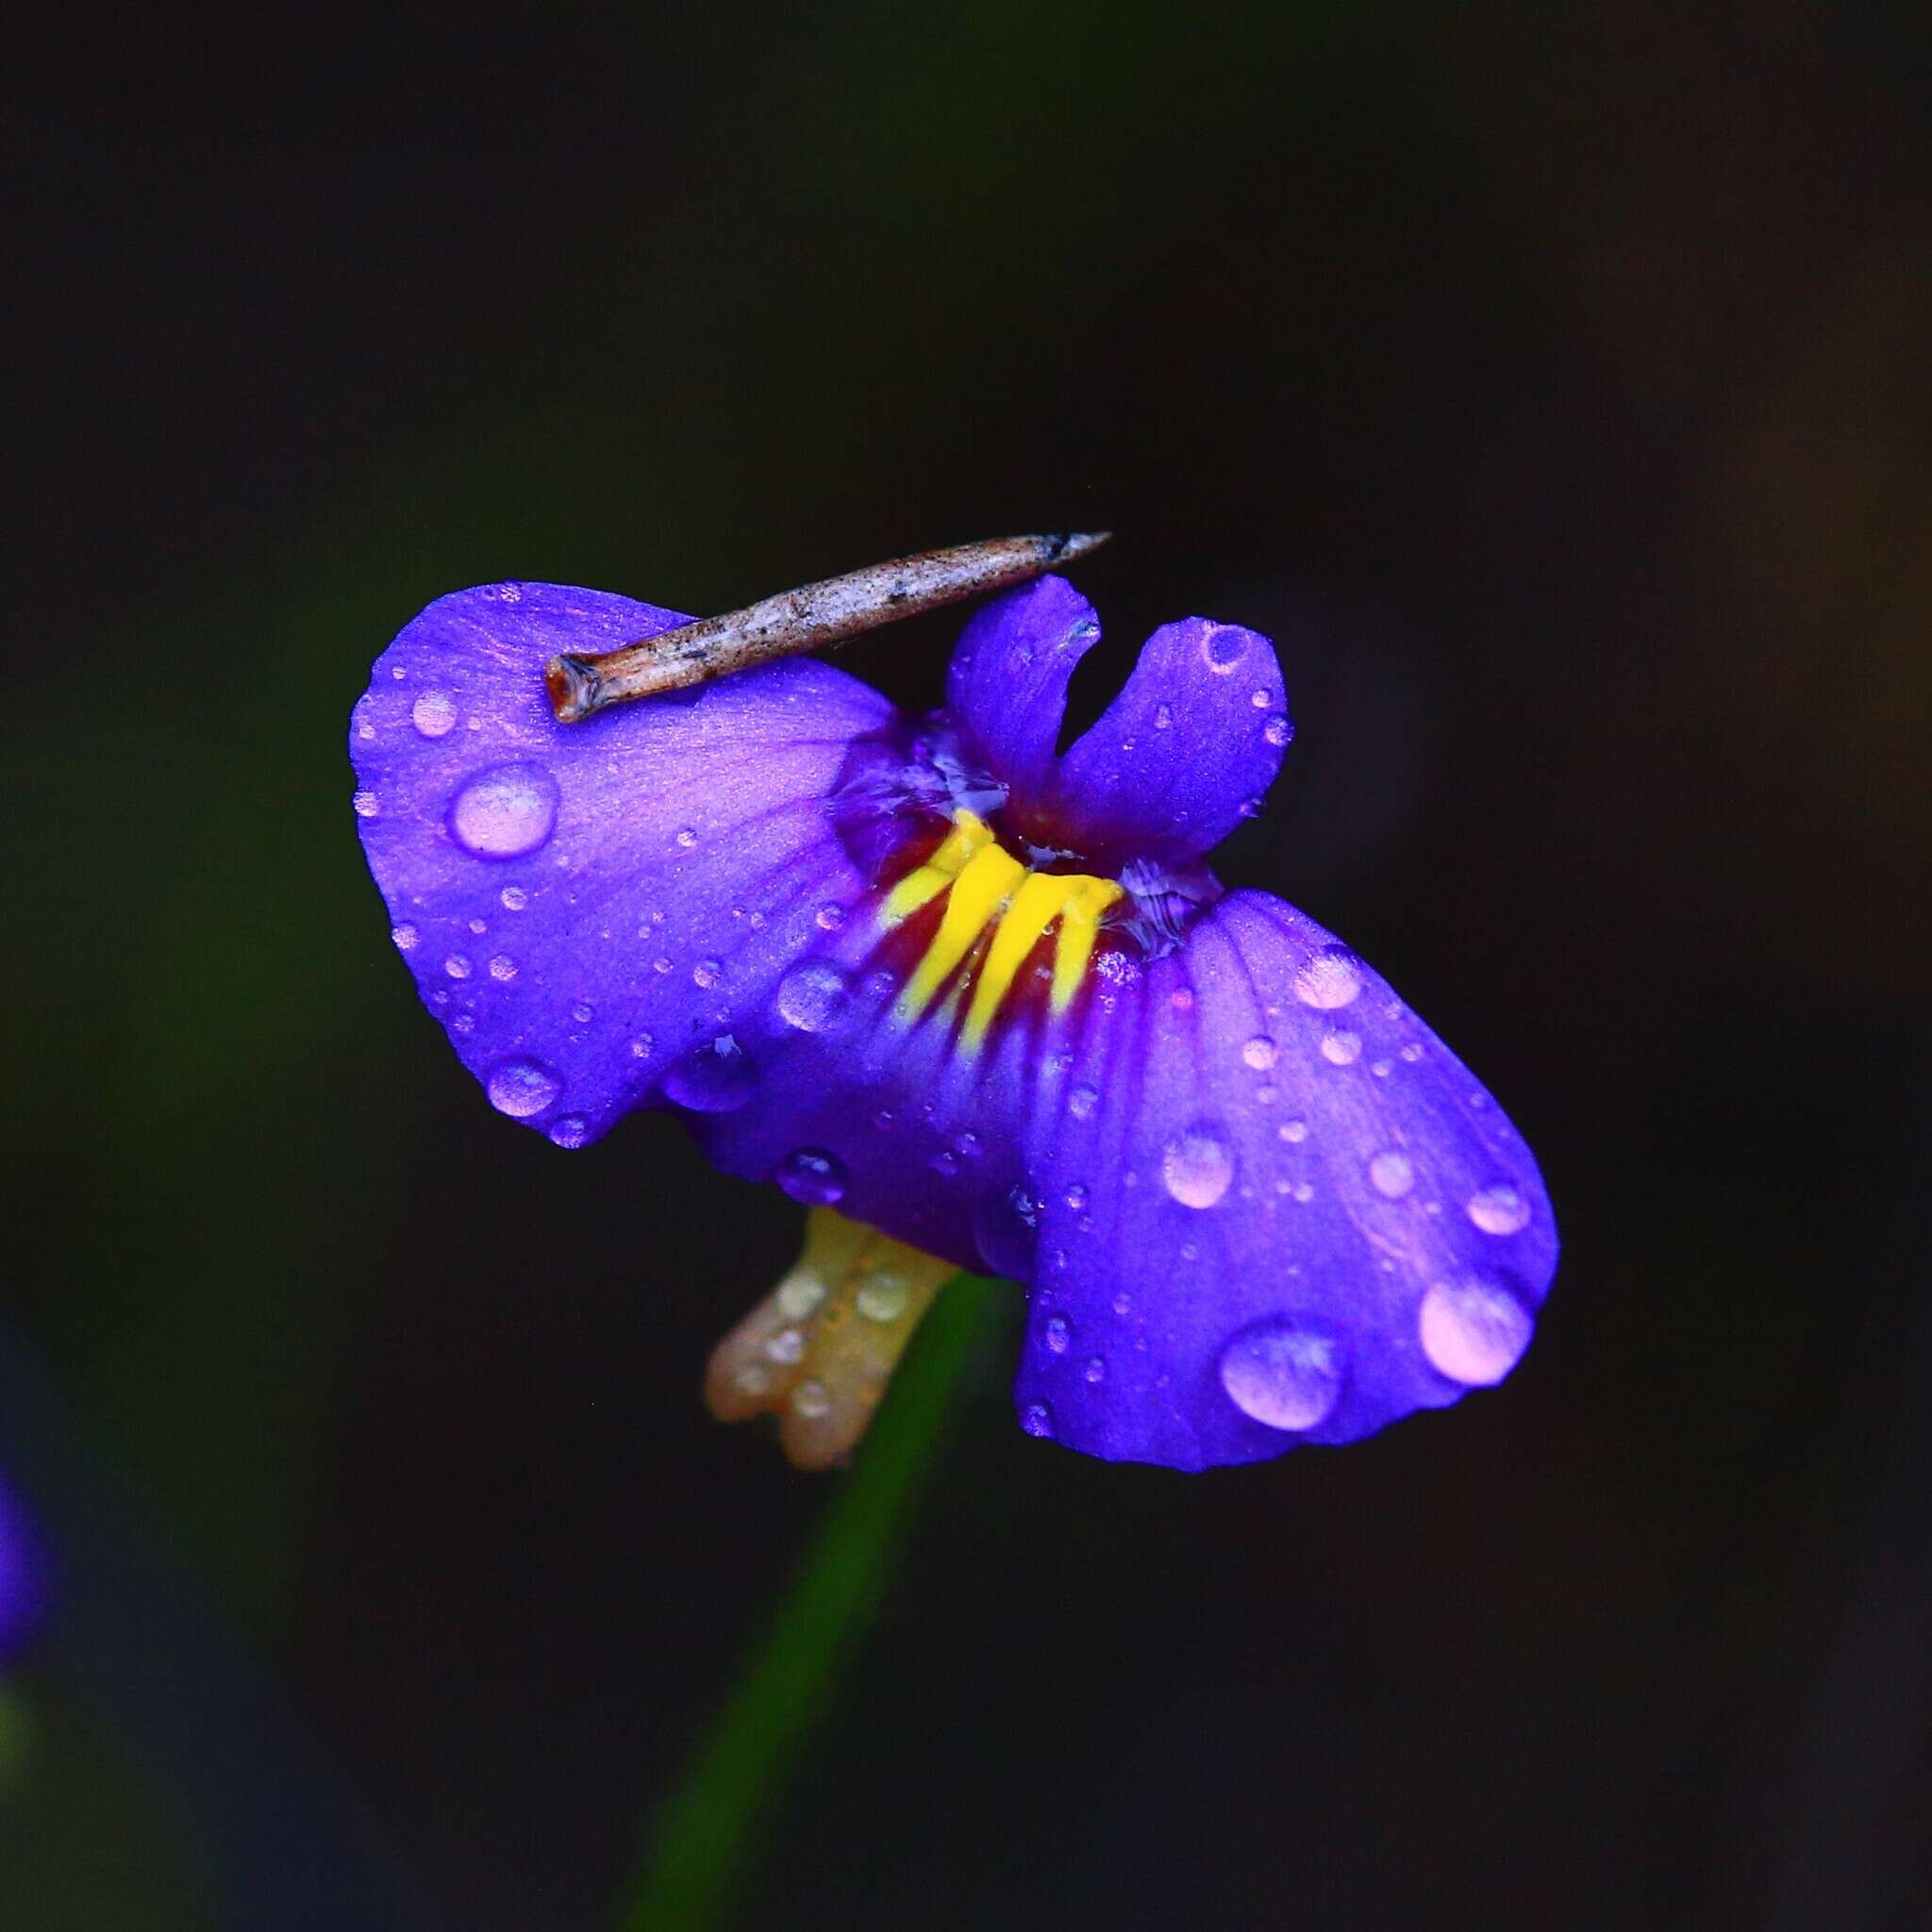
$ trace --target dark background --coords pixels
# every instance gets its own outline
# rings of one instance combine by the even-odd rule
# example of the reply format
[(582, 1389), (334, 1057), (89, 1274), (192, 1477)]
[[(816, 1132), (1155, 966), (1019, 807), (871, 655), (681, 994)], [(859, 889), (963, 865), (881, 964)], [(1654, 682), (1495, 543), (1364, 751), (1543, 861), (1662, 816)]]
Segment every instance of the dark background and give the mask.
[[(970, 8), (333, 9), (314, 26), (74, 17), (43, 70), (16, 53), (5, 206), (14, 496), (8, 511), (6, 1293), (0, 1463), (42, 1510), (62, 1569), (57, 1613), (14, 1679), (32, 1747), (0, 1826), (8, 1927), (449, 1926), (514, 1932), (609, 1925), (639, 1838), (807, 1541), (828, 1490), (699, 1407), (704, 1355), (791, 1256), (796, 1208), (710, 1173), (662, 1118), (568, 1157), (491, 1114), (413, 998), (356, 845), (343, 738), (371, 658), (433, 595), (505, 575), (590, 584), (702, 612), (908, 549), (1016, 529), (1111, 525), (1121, 538), (1081, 573), (1113, 640), (1076, 696), (1091, 712), (1153, 623), (1195, 610), (1275, 635), (1301, 732), (1266, 813), (1222, 854), (1223, 876), (1276, 889), (1363, 949), (1482, 1075), (1538, 1148), (1567, 1241), (1539, 1343), (1507, 1388), (1356, 1446), (1197, 1478), (1092, 1463), (1022, 1437), (1006, 1405), (1012, 1330), (976, 1364), (896, 1576), (759, 1854), (750, 1926), (1921, 1926), (1932, 1873), (1924, 908), (1932, 871), (1932, 40), (1922, 10), (1806, 4), (1180, 8), (979, 0)], [(912, 703), (935, 698), (955, 621), (942, 616), (854, 645), (843, 661)]]

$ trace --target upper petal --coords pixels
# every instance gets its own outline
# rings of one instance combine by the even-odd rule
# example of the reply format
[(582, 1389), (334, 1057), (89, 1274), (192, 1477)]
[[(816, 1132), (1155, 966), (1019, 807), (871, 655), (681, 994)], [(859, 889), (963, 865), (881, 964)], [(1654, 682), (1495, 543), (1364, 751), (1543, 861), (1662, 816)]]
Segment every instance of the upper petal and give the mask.
[(1006, 821), (1035, 844), (1072, 851), (1095, 866), (1115, 870), (1137, 858), (1183, 862), (1208, 852), (1256, 808), (1276, 774), (1291, 733), (1280, 667), (1269, 640), (1244, 627), (1192, 618), (1160, 627), (1147, 640), (1124, 688), (1092, 727), (1061, 758), (1056, 751), (1072, 672), (1101, 635), (1091, 606), (1062, 579), (1049, 576), (1001, 596), (978, 612), (963, 632), (949, 672), (949, 708), (972, 736), (993, 775), (1008, 789)]
[[(606, 593), (546, 584), (487, 586), (439, 599), (408, 626), (380, 658), (351, 728), (361, 833), (401, 948), (424, 996), (498, 1108), (573, 1146), (597, 1136), (626, 1109), (659, 1100), (681, 1065), (700, 1099), (706, 1077), (724, 1092), (737, 1076), (731, 1028), (866, 888), (831, 824), (826, 804), (856, 741), (886, 728), (895, 714), (870, 688), (822, 663), (792, 659), (569, 726), (555, 722), (541, 682), (542, 665), (558, 651), (598, 652), (686, 622), (677, 614)], [(712, 1051), (712, 1063), (688, 1061), (692, 1047)]]
[(1240, 891), (1225, 897), (1112, 1006), (1091, 1006), (1066, 1080), (1097, 1099), (1065, 1108), (1035, 1142), (1032, 1173), (1041, 1199), (1035, 1293), (1015, 1395), (1027, 1427), (1096, 1456), (1192, 1468), (1267, 1457), (1301, 1441), (1346, 1441), (1504, 1376), (1523, 1352), (1557, 1259), (1556, 1228), (1536, 1166), (1522, 1139), (1469, 1073), (1367, 966), (1307, 917), (1266, 894)]
[(1161, 626), (1146, 641), (1128, 681), (1100, 718), (1065, 754), (1058, 773), (1058, 819), (1065, 844), (1102, 865), (1116, 867), (1139, 857), (1182, 861), (1208, 852), (1245, 817), (1253, 816), (1276, 774), (1291, 733), (1281, 670), (1270, 640), (1241, 626), (1191, 618)]
[(1008, 815), (1022, 832), (1042, 843), (1053, 843), (1058, 762), (1056, 752), (1072, 672), (1101, 636), (1091, 605), (1063, 578), (1047, 575), (995, 598), (977, 611), (964, 628), (948, 668), (948, 709), (972, 736), (993, 775), (1010, 790)]

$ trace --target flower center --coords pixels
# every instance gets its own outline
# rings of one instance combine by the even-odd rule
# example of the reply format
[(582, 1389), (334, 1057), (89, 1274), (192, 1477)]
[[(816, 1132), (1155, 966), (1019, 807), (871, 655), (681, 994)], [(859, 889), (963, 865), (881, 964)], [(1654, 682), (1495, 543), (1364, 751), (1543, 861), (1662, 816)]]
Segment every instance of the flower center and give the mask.
[(952, 813), (952, 828), (929, 858), (891, 888), (880, 911), (880, 924), (891, 931), (943, 895), (943, 909), (893, 1008), (895, 1021), (908, 1026), (942, 1002), (954, 1011), (965, 1004), (959, 1048), (969, 1059), (978, 1055), (996, 1016), (1037, 949), (1055, 927), (1048, 1000), (1056, 1016), (1067, 1011), (1091, 963), (1103, 914), (1124, 896), (1119, 882), (1091, 874), (1035, 872), (1002, 849), (985, 821), (962, 807)]

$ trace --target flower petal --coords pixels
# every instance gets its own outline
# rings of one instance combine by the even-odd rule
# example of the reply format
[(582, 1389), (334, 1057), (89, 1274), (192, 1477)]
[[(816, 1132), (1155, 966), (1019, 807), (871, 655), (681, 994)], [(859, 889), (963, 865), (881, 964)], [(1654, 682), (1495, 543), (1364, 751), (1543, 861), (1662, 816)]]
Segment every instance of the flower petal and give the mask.
[(688, 621), (675, 613), (606, 593), (542, 584), (486, 586), (438, 600), (405, 629), (379, 659), (351, 728), (365, 851), (420, 991), (498, 1108), (573, 1146), (596, 1138), (624, 1111), (679, 1094), (697, 1106), (729, 1105), (743, 1073), (732, 1030), (744, 1011), (762, 1008), (788, 966), (866, 891), (825, 809), (855, 741), (890, 725), (893, 709), (868, 687), (822, 663), (791, 659), (568, 726), (555, 723), (541, 681), (543, 664), (558, 651), (599, 652)]
[(994, 776), (1011, 791), (1008, 817), (1021, 832), (1043, 844), (1056, 843), (1054, 814), (1058, 796), (1057, 745), (1070, 680), (1075, 666), (1098, 640), (1101, 631), (1091, 604), (1063, 578), (1048, 575), (999, 596), (977, 611), (963, 630), (948, 669), (948, 706), (956, 721), (966, 727)]
[(1057, 820), (1062, 842), (1102, 867), (1116, 867), (1135, 858), (1182, 861), (1209, 852), (1245, 817), (1253, 817), (1276, 775), (1291, 733), (1281, 670), (1270, 640), (1246, 628), (1193, 618), (1161, 626), (1148, 639), (1126, 684), (1097, 722), (1071, 747), (1058, 766)]
[(1504, 1376), (1523, 1352), (1557, 1259), (1555, 1224), (1530, 1152), (1482, 1088), (1372, 971), (1312, 921), (1265, 893), (1232, 892), (1117, 1001), (1091, 1006), (1067, 1081), (1096, 1100), (1066, 1108), (1038, 1141), (1034, 1174), (1041, 1199), (1034, 1299), (1015, 1393), (1024, 1426), (1095, 1456), (1193, 1468), (1268, 1457), (1302, 1441), (1346, 1441)]

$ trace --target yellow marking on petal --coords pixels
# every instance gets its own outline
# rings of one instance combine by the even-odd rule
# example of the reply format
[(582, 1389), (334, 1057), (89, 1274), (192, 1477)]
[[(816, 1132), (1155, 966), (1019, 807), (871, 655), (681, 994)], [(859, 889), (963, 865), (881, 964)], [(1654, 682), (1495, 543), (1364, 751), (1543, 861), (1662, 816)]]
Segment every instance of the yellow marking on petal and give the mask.
[(898, 883), (888, 895), (880, 917), (884, 925), (896, 925), (931, 900), (963, 873), (975, 854), (991, 844), (993, 834), (979, 817), (962, 809), (955, 813), (955, 825), (929, 859)]
[(1084, 876), (1034, 874), (1026, 878), (998, 927), (979, 974), (962, 1035), (962, 1045), (970, 1058), (979, 1052), (991, 1023), (1022, 966), (1049, 925), (1093, 882)]
[(997, 846), (991, 843), (976, 851), (954, 883), (938, 932), (901, 995), (895, 1010), (901, 1021), (909, 1022), (920, 1017), (988, 924), (1002, 913), (1008, 899), (1025, 874), (1025, 868)]
[[(1058, 921), (1058, 930), (1052, 974), (1051, 1005), (1057, 1014), (1068, 1008), (1092, 959), (1102, 916), (1124, 893), (1118, 882), (1090, 874), (1035, 874), (1004, 851), (984, 821), (960, 808), (951, 829), (928, 860), (889, 891), (879, 917), (889, 930), (943, 893), (948, 895), (938, 928), (894, 1007), (894, 1018), (906, 1025), (934, 1009), (950, 1025), (966, 1007), (960, 1044), (969, 1060), (982, 1049), (993, 1022), (1034, 948)], [(975, 977), (974, 948), (986, 945)]]
[(1084, 874), (1076, 880), (1080, 890), (1067, 903), (1061, 912), (1056, 950), (1051, 998), (1052, 1008), (1056, 1014), (1065, 1012), (1088, 970), (1097, 939), (1100, 916), (1123, 895), (1123, 889), (1117, 882)]

